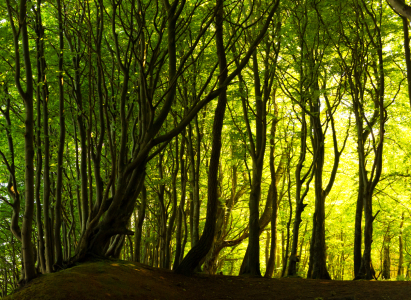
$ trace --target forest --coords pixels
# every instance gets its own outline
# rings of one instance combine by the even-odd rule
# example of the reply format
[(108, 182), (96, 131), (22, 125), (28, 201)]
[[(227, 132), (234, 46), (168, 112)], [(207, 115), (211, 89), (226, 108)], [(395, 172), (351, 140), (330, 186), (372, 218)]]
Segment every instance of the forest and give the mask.
[(1, 0), (0, 8), (0, 295), (5, 296), (41, 274), (55, 272), (97, 257), (111, 257), (172, 270), (177, 274), (190, 275), (198, 272), (257, 277), (296, 277), (339, 280), (410, 280), (411, 274), (411, 148), (408, 138), (411, 127), (411, 58), (409, 32), (411, 9), (403, 0), (246, 0)]

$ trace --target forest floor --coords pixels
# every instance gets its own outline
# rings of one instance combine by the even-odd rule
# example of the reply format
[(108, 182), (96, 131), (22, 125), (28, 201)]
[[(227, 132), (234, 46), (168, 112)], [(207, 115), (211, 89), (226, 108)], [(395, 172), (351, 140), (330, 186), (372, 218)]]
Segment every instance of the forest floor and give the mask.
[(382, 299), (386, 300), (399, 299), (411, 299), (411, 282), (401, 281), (337, 281), (311, 280), (296, 278), (273, 279), (199, 274), (192, 277), (187, 277), (174, 274), (172, 271), (150, 267), (142, 264), (116, 260), (85, 263), (56, 273), (43, 275), (5, 299), (82, 299), (87, 300), (96, 299), (147, 299), (151, 300), (158, 299), (182, 300), (187, 299), (250, 299), (254, 300), (265, 299), (309, 299), (313, 300), (350, 299)]

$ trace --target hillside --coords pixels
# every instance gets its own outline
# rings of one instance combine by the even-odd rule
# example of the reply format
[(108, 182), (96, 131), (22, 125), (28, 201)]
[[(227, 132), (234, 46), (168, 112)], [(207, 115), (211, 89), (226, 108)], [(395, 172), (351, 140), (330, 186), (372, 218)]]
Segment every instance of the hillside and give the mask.
[(411, 292), (411, 282), (373, 281), (330, 281), (299, 279), (295, 278), (283, 279), (250, 278), (229, 276), (212, 276), (200, 274), (190, 278), (178, 275), (168, 270), (154, 268), (141, 264), (117, 260), (115, 261), (100, 261), (85, 263), (57, 273), (44, 275), (34, 280), (30, 284), (6, 299), (82, 299), (86, 300), (99, 299), (167, 299), (171, 300), (194, 299), (291, 299), (354, 299), (358, 300), (363, 299), (409, 299)]

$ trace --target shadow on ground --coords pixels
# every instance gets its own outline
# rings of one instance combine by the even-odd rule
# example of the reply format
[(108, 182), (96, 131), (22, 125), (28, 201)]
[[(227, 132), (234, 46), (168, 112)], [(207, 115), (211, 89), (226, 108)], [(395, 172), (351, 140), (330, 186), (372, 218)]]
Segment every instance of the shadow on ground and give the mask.
[(172, 271), (154, 268), (142, 264), (116, 260), (112, 261), (107, 260), (85, 263), (56, 273), (43, 275), (35, 279), (30, 284), (5, 299), (82, 299), (86, 300), (119, 299), (181, 300), (188, 299), (250, 299), (255, 300), (266, 299), (308, 299), (312, 300), (351, 299), (361, 300), (366, 299), (380, 300), (411, 299), (411, 282), (367, 281), (329, 281), (294, 278), (277, 279), (251, 278), (218, 275), (214, 276), (201, 274), (189, 277), (174, 274)]

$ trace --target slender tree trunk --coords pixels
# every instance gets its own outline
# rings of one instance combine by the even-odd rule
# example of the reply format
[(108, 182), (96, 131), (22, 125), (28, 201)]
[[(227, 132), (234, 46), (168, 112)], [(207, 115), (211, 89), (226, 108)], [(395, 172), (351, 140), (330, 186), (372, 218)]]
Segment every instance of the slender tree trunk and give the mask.
[[(33, 93), (33, 82), (32, 71), (29, 47), (29, 40), (27, 24), (27, 0), (21, 0), (17, 11), (18, 15), (18, 28), (16, 28), (13, 17), (14, 13), (10, 0), (6, 0), (9, 19), (12, 27), (15, 59), (15, 83), (21, 97), (24, 102), (25, 110), (25, 133), (24, 137), (25, 169), (25, 208), (23, 218), (21, 234), (22, 246), (22, 256), (24, 272), (24, 281), (27, 282), (36, 277), (35, 262), (33, 248), (33, 244), (31, 240), (32, 234), (32, 226), (34, 210), (34, 118)], [(20, 36), (23, 52), (25, 74), (25, 80), (26, 92), (21, 85), (20, 64), (20, 51), (19, 40)]]
[(134, 253), (133, 257), (135, 262), (140, 262), (141, 253), (141, 245), (142, 229), (145, 216), (146, 207), (147, 203), (147, 197), (146, 188), (147, 187), (143, 186), (141, 196), (141, 201), (140, 206), (138, 210), (138, 218), (135, 222), (135, 226), (134, 245)]
[(249, 248), (248, 263), (244, 273), (249, 273), (253, 276), (261, 277), (260, 266), (260, 253), (259, 237), (260, 233), (259, 218), (259, 206), (261, 190), (262, 165), (255, 163), (253, 166), (253, 177), (251, 190), (249, 202), (250, 213), (249, 226)]
[(382, 279), (387, 279), (387, 280), (391, 279), (390, 272), (391, 265), (390, 258), (390, 240), (389, 233), (390, 235), (389, 229), (390, 229), (388, 224), (388, 227), (386, 233), (384, 237), (383, 253), (383, 257), (382, 274), (381, 272)]
[(278, 207), (278, 196), (277, 185), (283, 170), (282, 163), (280, 162), (279, 168), (275, 171), (275, 160), (274, 156), (275, 150), (275, 144), (276, 128), (278, 121), (278, 111), (277, 106), (275, 102), (275, 92), (273, 93), (274, 113), (276, 119), (272, 121), (271, 133), (270, 140), (270, 159), (269, 161), (270, 165), (271, 183), (269, 188), (268, 197), (267, 201), (272, 201), (271, 226), (271, 244), (268, 262), (267, 263), (266, 273), (263, 277), (270, 278), (274, 275), (275, 263), (275, 257), (277, 250), (277, 229)]
[[(183, 218), (185, 223), (186, 223), (185, 219), (185, 215), (184, 211), (186, 194), (187, 174), (186, 165), (185, 161), (182, 156), (180, 156), (181, 174), (181, 193), (180, 200), (178, 208), (177, 222), (176, 235), (176, 246), (175, 257), (173, 267), (174, 271), (178, 266), (184, 253), (184, 248), (182, 244), (182, 234)], [(187, 225), (185, 228), (185, 235), (187, 239)], [(189, 143), (189, 147), (191, 146)]]
[(354, 247), (354, 275), (358, 275), (360, 269), (361, 263), (362, 251), (362, 216), (364, 204), (363, 201), (363, 197), (364, 185), (362, 180), (362, 176), (359, 176), (359, 184), (357, 200), (356, 206), (355, 223)]
[[(266, 105), (268, 97), (263, 97), (259, 72), (257, 53), (255, 50), (252, 57), (256, 103), (256, 142), (251, 144), (251, 155), (253, 163), (252, 170), (252, 174), (251, 189), (249, 201), (250, 216), (249, 221), (249, 227), (248, 262), (244, 270), (244, 273), (248, 273), (252, 276), (261, 277), (260, 264), (260, 252), (259, 237), (260, 233), (259, 214), (259, 206), (261, 195), (261, 184), (264, 161), (266, 142)], [(247, 130), (250, 141), (252, 138), (253, 140), (247, 115), (248, 111), (243, 97), (243, 108), (245, 121), (247, 122)]]
[[(296, 179), (296, 207), (293, 226), (293, 237), (289, 261), (288, 273), (286, 274), (289, 276), (295, 276), (297, 272), (297, 263), (301, 259), (297, 252), (300, 225), (302, 221), (301, 217), (304, 210), (307, 205), (303, 202), (309, 190), (309, 186), (313, 178), (314, 173), (311, 167), (307, 172), (301, 179), (301, 173), (303, 169), (306, 158), (307, 146), (306, 142), (307, 136), (307, 130), (306, 115), (303, 110), (301, 118), (301, 129), (300, 150), (299, 159), (298, 163), (296, 167), (295, 175)], [(305, 190), (302, 189), (303, 185), (307, 179)], [(308, 175), (309, 177), (307, 180)]]
[(269, 262), (270, 246), (270, 237), (271, 235), (269, 230), (267, 230), (266, 233), (265, 250), (265, 261), (267, 267)]
[[(378, 83), (374, 88), (375, 96), (374, 102), (376, 114), (379, 116), (378, 121), (379, 125), (378, 132), (378, 140), (375, 139), (374, 134), (372, 141), (374, 153), (374, 158), (371, 173), (366, 169), (367, 163), (365, 139), (364, 138), (364, 117), (363, 103), (358, 101), (358, 97), (353, 97), (354, 103), (354, 110), (357, 126), (357, 136), (360, 173), (364, 186), (363, 197), (365, 226), (364, 227), (364, 249), (361, 266), (359, 271), (356, 275), (356, 279), (370, 279), (375, 278), (375, 272), (372, 266), (371, 254), (371, 250), (373, 230), (373, 222), (376, 217), (378, 212), (373, 216), (372, 205), (372, 199), (374, 190), (380, 179), (382, 171), (383, 151), (386, 116), (386, 108), (384, 103), (385, 89), (385, 79), (383, 53), (383, 45), (380, 25), (376, 17), (376, 13), (381, 15), (382, 11), (377, 12), (368, 7), (363, 0), (363, 6), (360, 8), (369, 16), (375, 27), (375, 34), (372, 34), (367, 30), (368, 36), (376, 48), (375, 64), (372, 66)], [(370, 122), (366, 121), (366, 129), (371, 130)], [(358, 76), (354, 78), (359, 82)]]
[[(161, 183), (158, 187), (158, 191), (159, 211), (160, 215), (159, 222), (159, 235), (158, 235), (160, 251), (159, 252), (159, 258), (161, 268), (166, 268), (165, 263), (165, 256), (167, 223), (167, 209), (165, 203), (165, 184)], [(163, 163), (163, 159), (164, 155), (160, 153), (159, 158), (159, 166), (158, 164), (159, 171), (159, 175), (161, 181), (164, 177)]]
[(216, 0), (217, 13), (216, 14), (216, 41), (220, 72), (219, 83), (223, 90), (219, 96), (214, 118), (212, 136), (212, 146), (208, 176), (208, 197), (206, 221), (203, 233), (197, 245), (191, 249), (187, 255), (175, 270), (176, 273), (190, 275), (197, 267), (199, 263), (209, 251), (213, 242), (215, 232), (217, 207), (218, 203), (218, 173), (222, 143), (221, 138), (224, 118), (227, 100), (227, 95), (226, 88), (221, 85), (227, 78), (228, 74), (226, 57), (223, 36), (223, 16), (224, 8), (223, 4), (224, 0)]
[[(51, 225), (49, 216), (50, 212), (50, 189), (51, 185), (50, 178), (50, 155), (51, 157), (50, 148), (49, 125), (49, 118), (48, 105), (49, 99), (48, 83), (46, 80), (46, 65), (44, 49), (44, 28), (42, 22), (40, 6), (36, 15), (36, 29), (37, 37), (36, 41), (37, 47), (37, 57), (39, 69), (39, 80), (41, 84), (41, 92), (40, 92), (43, 108), (43, 122), (42, 126), (44, 135), (44, 158), (43, 181), (43, 203), (45, 243), (46, 273), (49, 273), (53, 271), (53, 247)], [(41, 0), (36, 3), (41, 4)]]
[(265, 276), (263, 277), (270, 278), (274, 275), (275, 263), (275, 257), (277, 250), (277, 229), (278, 207), (278, 194), (276, 184), (272, 182), (270, 186), (270, 188), (272, 191), (273, 211), (271, 217), (271, 244), (269, 256)]
[(196, 158), (194, 152), (194, 145), (192, 135), (192, 129), (190, 124), (188, 127), (188, 146), (190, 162), (190, 178), (192, 189), (192, 204), (191, 209), (192, 215), (191, 220), (192, 224), (190, 224), (191, 230), (191, 247), (193, 247), (198, 243), (199, 239), (199, 231), (200, 209), (200, 204), (199, 181), (200, 170), (201, 148), (201, 137), (197, 117), (195, 119), (196, 131), (197, 135), (196, 146)]
[(311, 278), (312, 276), (314, 251), (311, 251), (311, 249), (314, 249), (314, 243), (316, 232), (316, 215), (314, 212), (313, 219), (313, 225), (311, 238), (309, 242), (310, 246), (310, 250), (309, 254), (308, 265), (307, 278)]
[[(82, 215), (81, 219), (82, 223), (81, 224), (81, 229), (83, 233), (86, 230), (87, 222), (89, 215), (88, 183), (87, 172), (87, 148), (88, 150), (87, 143), (86, 132), (84, 122), (83, 112), (78, 114), (77, 119), (80, 136), (80, 145), (81, 149), (80, 154), (80, 171), (81, 189), (80, 187), (81, 195), (81, 211)], [(79, 110), (82, 111), (82, 100), (81, 91), (77, 91), (79, 106)], [(80, 86), (80, 78), (78, 78), (78, 83)], [(80, 66), (77, 67), (80, 68)]]
[(42, 162), (41, 139), (41, 103), (39, 93), (40, 95), (40, 85), (37, 89), (38, 98), (37, 105), (37, 130), (36, 139), (37, 143), (36, 162), (36, 183), (35, 188), (36, 210), (36, 217), (37, 229), (38, 233), (39, 261), (41, 268), (41, 273), (46, 273), (45, 245), (44, 240), (44, 236), (43, 225), (41, 215), (42, 215), (41, 200), (41, 192), (40, 194), (42, 179)]
[[(57, 266), (61, 267), (63, 260), (63, 255), (61, 247), (61, 241), (60, 230), (62, 221), (61, 218), (62, 210), (61, 206), (63, 189), (63, 159), (65, 139), (65, 127), (64, 104), (63, 70), (63, 57), (64, 45), (63, 28), (62, 11), (61, 0), (57, 0), (57, 4), (59, 28), (59, 73), (58, 77), (59, 93), (59, 108), (60, 130), (60, 137), (58, 149), (57, 170), (56, 204), (55, 205), (55, 217), (54, 238), (56, 258), (55, 262)], [(65, 234), (63, 238), (67, 238)], [(65, 248), (67, 250), (67, 243)]]
[[(324, 156), (325, 152), (324, 143), (325, 139), (319, 114), (319, 98), (312, 106), (312, 112), (316, 117), (311, 116), (311, 122), (314, 133), (313, 143), (313, 147), (316, 157), (314, 170), (315, 176), (315, 215), (314, 213), (315, 221), (315, 226), (313, 226), (313, 233), (315, 230), (315, 235), (313, 238), (313, 247), (309, 252), (313, 252), (312, 259), (312, 271), (311, 278), (316, 279), (331, 279), (327, 270), (326, 259), (325, 234), (325, 202), (326, 194), (323, 188), (323, 176)], [(318, 89), (318, 82), (317, 87)]]
[(183, 210), (183, 214), (184, 230), (184, 235), (182, 244), (181, 249), (181, 254), (179, 260), (181, 262), (183, 260), (185, 251), (185, 247), (187, 243), (188, 237), (188, 224), (187, 220), (188, 210), (186, 211)]
[[(82, 203), (80, 190), (80, 186), (78, 182), (80, 182), (81, 177), (80, 173), (79, 160), (79, 151), (77, 133), (77, 126), (73, 126), (74, 128), (74, 136), (75, 148), (75, 152), (76, 180), (76, 193), (77, 203), (79, 222), (80, 226), (83, 226), (82, 219), (83, 214), (82, 213)], [(73, 116), (73, 123), (75, 124), (76, 122)], [(79, 232), (82, 232), (81, 228)]]
[(288, 194), (289, 206), (289, 219), (287, 223), (287, 237), (285, 255), (285, 264), (283, 265), (282, 274), (281, 276), (284, 277), (286, 273), (288, 257), (290, 241), (290, 228), (292, 216), (292, 211), (291, 192), (291, 175), (290, 164), (291, 158), (289, 155), (288, 160), (288, 168), (287, 166), (288, 172), (288, 185), (287, 190)]
[(403, 234), (404, 216), (404, 212), (402, 212), (401, 219), (400, 227), (399, 239), (399, 254), (398, 267), (397, 276), (403, 276), (404, 274), (404, 269), (403, 262), (404, 264), (403, 247)]
[(176, 138), (176, 166), (174, 171), (172, 183), (173, 187), (172, 200), (173, 198), (173, 205), (172, 212), (167, 229), (166, 236), (166, 257), (165, 266), (167, 269), (171, 269), (171, 241), (172, 237), (175, 227), (174, 225), (177, 213), (178, 208), (177, 199), (177, 186), (176, 182), (178, 173), (179, 171), (179, 167), (184, 168), (184, 162), (185, 140), (185, 131), (183, 131), (180, 150), (180, 154), (179, 151), (178, 142), (178, 138)]
[(375, 278), (375, 272), (372, 265), (371, 254), (371, 250), (373, 231), (373, 222), (375, 218), (372, 214), (372, 196), (367, 192), (364, 196), (364, 215), (365, 219), (364, 234), (364, 247), (361, 265), (357, 278), (362, 278), (370, 280)]
[(304, 233), (303, 233), (300, 245), (299, 255), (300, 254), (299, 258), (299, 262), (300, 262), (298, 265), (297, 272), (301, 271), (302, 263), (301, 258), (302, 260), (302, 253), (305, 237), (307, 230), (308, 220), (305, 224), (305, 226)]

